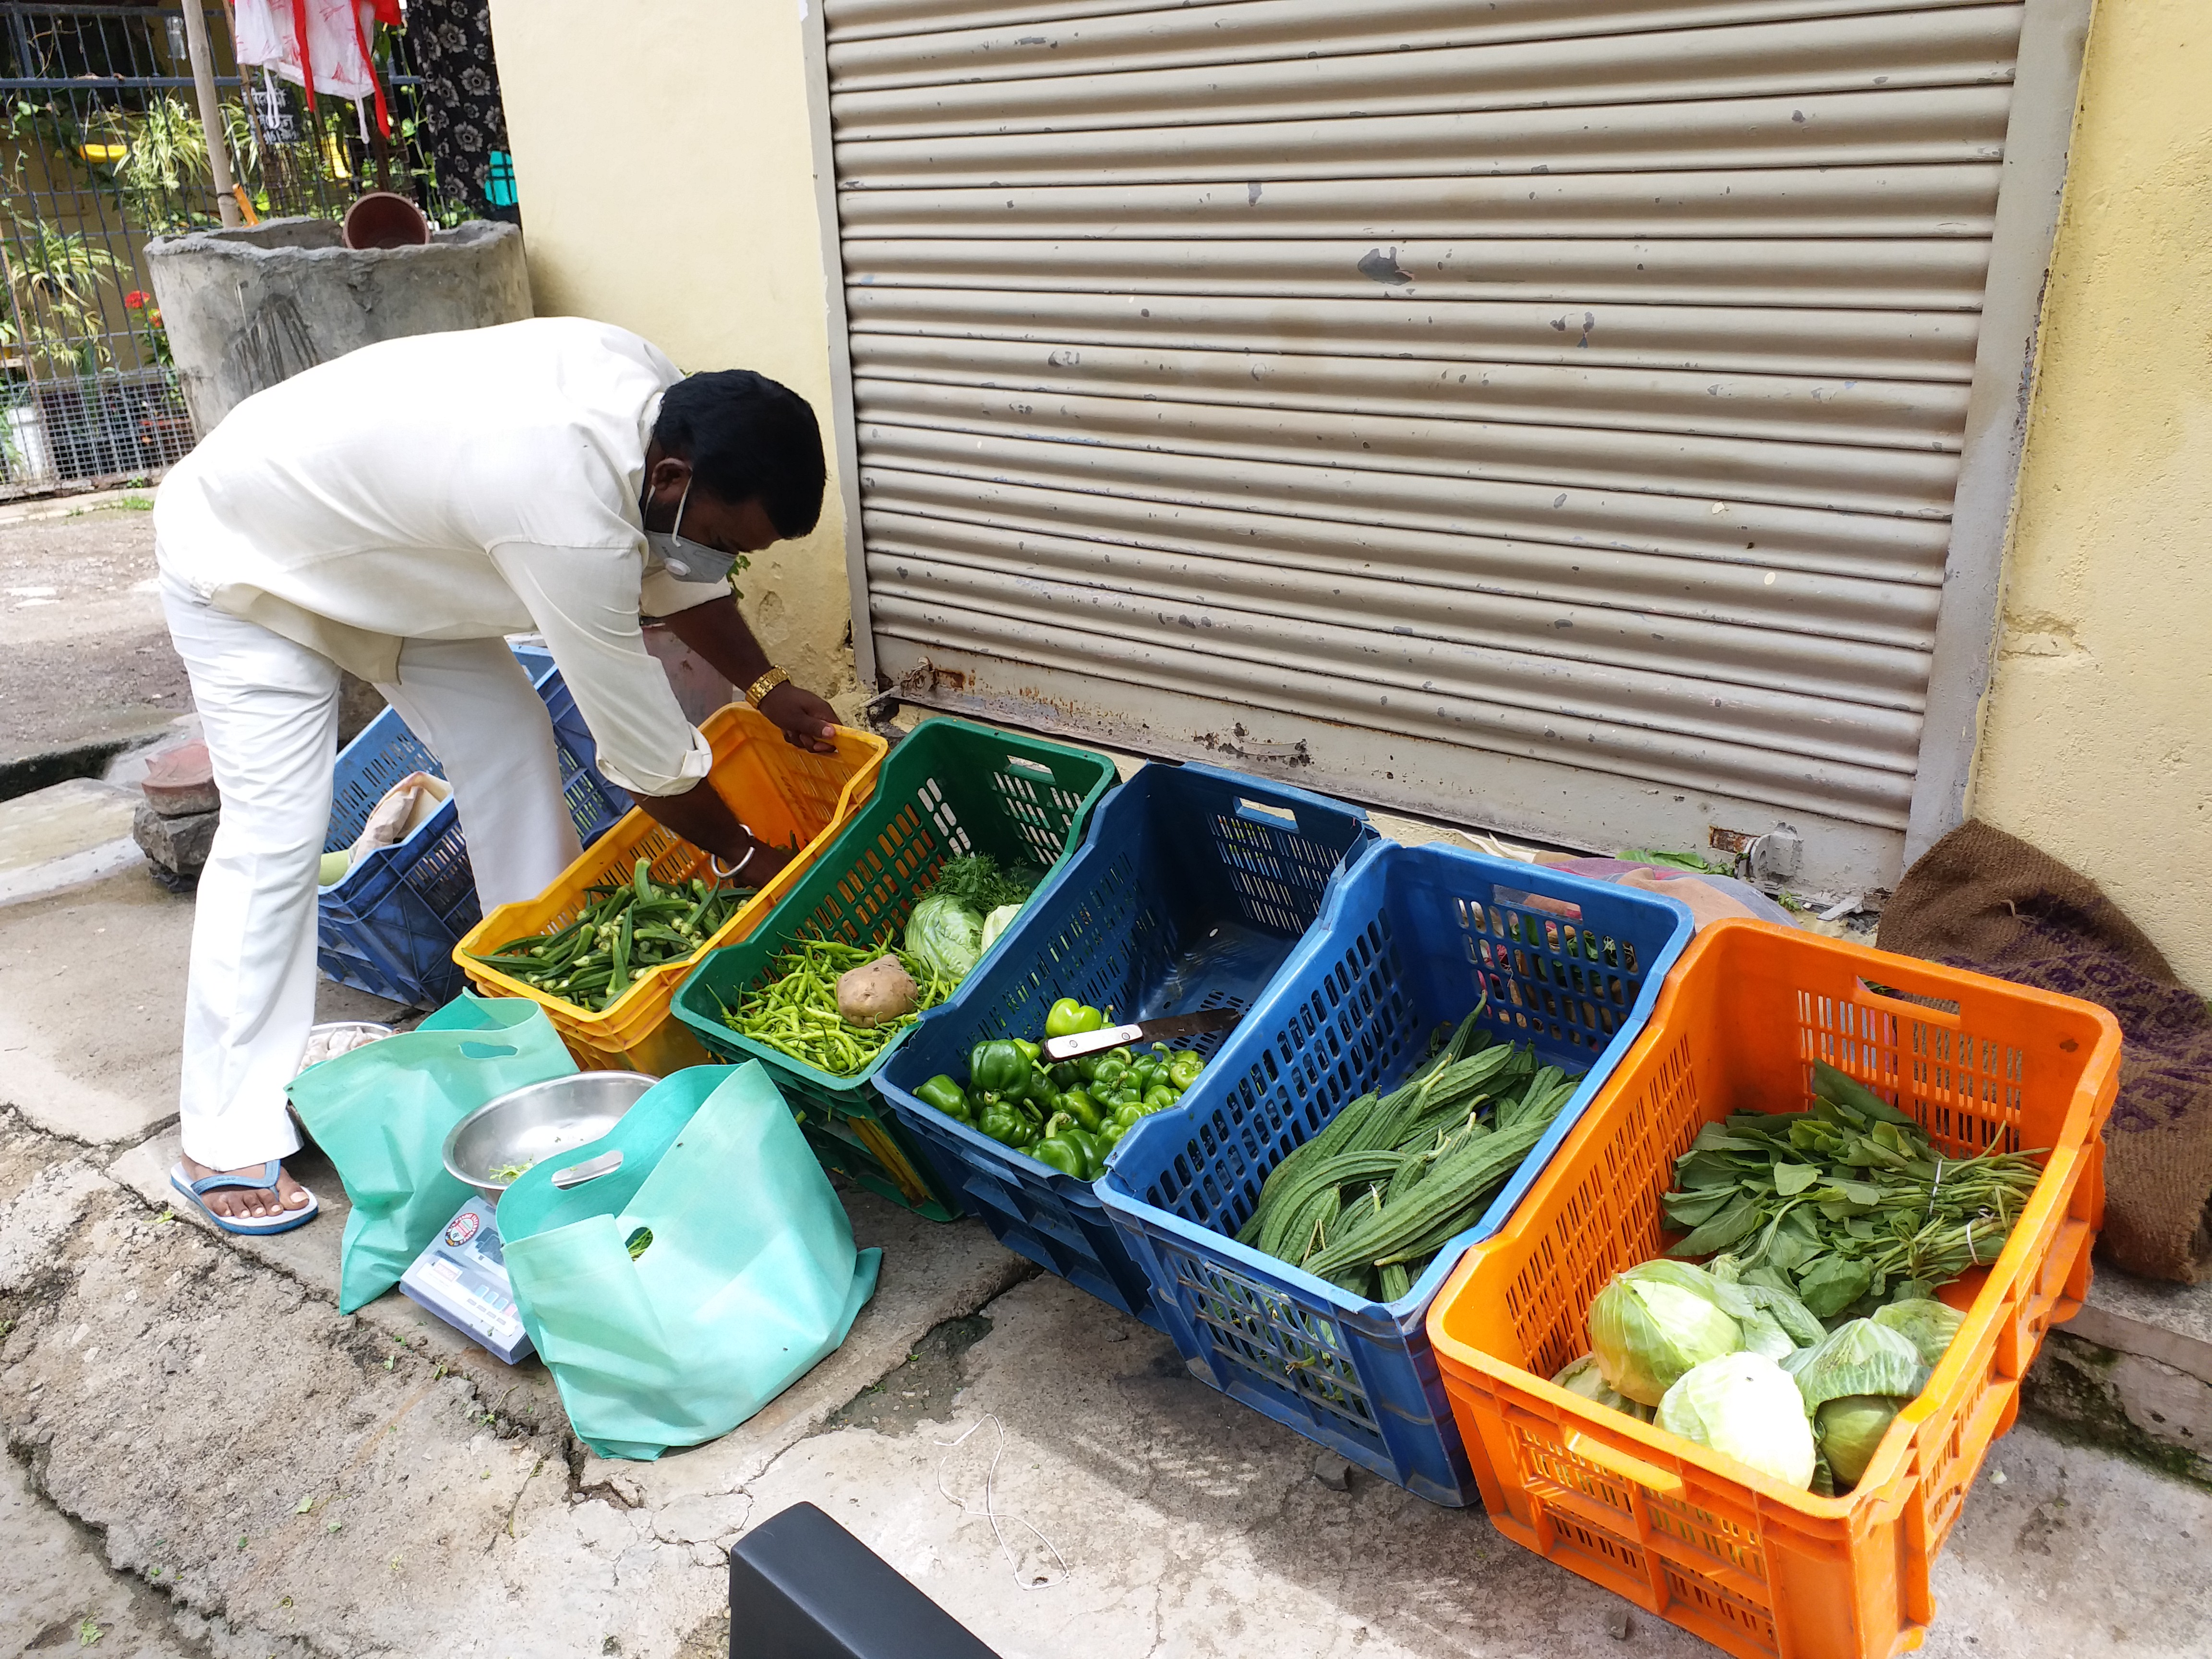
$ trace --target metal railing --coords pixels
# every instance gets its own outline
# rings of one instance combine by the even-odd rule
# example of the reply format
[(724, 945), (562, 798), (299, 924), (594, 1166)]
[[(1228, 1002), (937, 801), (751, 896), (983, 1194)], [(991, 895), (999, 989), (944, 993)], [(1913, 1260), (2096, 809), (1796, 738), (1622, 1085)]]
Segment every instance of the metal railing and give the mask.
[[(152, 237), (221, 224), (179, 6), (0, 3), (0, 272), (6, 289), (0, 325), (0, 498), (152, 477), (189, 450), (194, 441), (143, 256)], [(254, 216), (337, 216), (362, 188), (386, 187), (414, 197), (435, 220), (453, 218), (418, 142), (417, 80), (408, 70), (404, 34), (388, 34), (379, 66), (394, 126), (388, 143), (344, 100), (321, 97), (312, 116), (299, 88), (237, 66), (227, 10), (204, 7), (228, 152), (244, 205)]]

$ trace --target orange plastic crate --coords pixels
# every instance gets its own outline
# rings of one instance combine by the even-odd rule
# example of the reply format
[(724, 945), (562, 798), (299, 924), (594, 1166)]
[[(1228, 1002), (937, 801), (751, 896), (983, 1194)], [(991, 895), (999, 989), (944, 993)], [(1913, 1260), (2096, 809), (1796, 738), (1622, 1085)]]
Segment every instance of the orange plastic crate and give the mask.
[[(1745, 1659), (1881, 1659), (1918, 1645), (1933, 1613), (1929, 1571), (1990, 1445), (2014, 1420), (2020, 1384), (2050, 1323), (2069, 1317), (2086, 1294), (2103, 1200), (2101, 1131), (2117, 1091), (2121, 1033), (2096, 1006), (1765, 923), (1728, 921), (1705, 928), (1677, 965), (1643, 1036), (1500, 1234), (1471, 1249), (1432, 1307), (1428, 1328), (1491, 1520), (1504, 1535)], [(1673, 1239), (1659, 1202), (1698, 1128), (1738, 1110), (1805, 1110), (1815, 1058), (1836, 1066), (1912, 1114), (1944, 1152), (2050, 1149), (2044, 1172), (1996, 1261), (1942, 1293), (1966, 1320), (1924, 1392), (1899, 1414), (1856, 1489), (1837, 1499), (1812, 1496), (1547, 1382), (1588, 1349), (1587, 1310), (1613, 1273), (1659, 1254)]]
[(526, 999), (540, 1005), (583, 1069), (632, 1069), (659, 1076), (713, 1060), (672, 1012), (675, 990), (709, 951), (745, 938), (796, 884), (812, 860), (872, 795), (887, 743), (870, 733), (838, 727), (834, 754), (818, 755), (787, 744), (779, 727), (744, 704), (733, 704), (714, 714), (700, 728), (714, 754), (708, 781), (753, 833), (776, 846), (799, 841), (802, 851), (687, 960), (647, 972), (603, 1012), (590, 1012), (472, 960), (507, 942), (563, 927), (581, 909), (586, 889), (610, 878), (628, 879), (639, 857), (650, 859), (653, 878), (665, 884), (708, 873), (708, 856), (659, 824), (640, 808), (632, 810), (592, 845), (539, 898), (497, 907), (460, 941), (453, 954), (475, 989), (488, 996)]

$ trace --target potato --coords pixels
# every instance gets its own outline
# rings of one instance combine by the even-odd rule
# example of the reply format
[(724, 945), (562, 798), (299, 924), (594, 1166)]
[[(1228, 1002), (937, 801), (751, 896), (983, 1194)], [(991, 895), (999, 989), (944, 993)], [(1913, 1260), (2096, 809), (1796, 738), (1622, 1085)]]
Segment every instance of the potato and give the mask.
[(869, 1029), (913, 1012), (919, 1000), (919, 988), (896, 957), (887, 954), (839, 976), (836, 990), (839, 1015), (850, 1024)]

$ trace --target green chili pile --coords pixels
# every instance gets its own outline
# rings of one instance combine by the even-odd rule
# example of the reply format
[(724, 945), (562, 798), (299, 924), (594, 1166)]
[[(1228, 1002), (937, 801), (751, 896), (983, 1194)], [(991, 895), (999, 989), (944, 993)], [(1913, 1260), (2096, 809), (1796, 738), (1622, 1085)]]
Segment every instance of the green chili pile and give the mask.
[(594, 885), (585, 890), (589, 902), (573, 922), (548, 934), (524, 936), (471, 960), (521, 981), (532, 988), (594, 1012), (605, 1011), (647, 972), (689, 959), (755, 894), (755, 889), (711, 885), (702, 878), (664, 887), (651, 878), (649, 860), (640, 858), (629, 881)]
[[(801, 941), (771, 962), (771, 976), (742, 998), (734, 1010), (723, 1006), (723, 1020), (732, 1030), (831, 1076), (851, 1076), (865, 1068), (922, 1012), (943, 1001), (957, 985), (920, 956), (890, 948), (888, 934), (884, 942), (862, 946), (820, 939)], [(840, 1016), (836, 986), (840, 975), (887, 954), (896, 955), (920, 992), (914, 1012), (870, 1027), (856, 1025)]]

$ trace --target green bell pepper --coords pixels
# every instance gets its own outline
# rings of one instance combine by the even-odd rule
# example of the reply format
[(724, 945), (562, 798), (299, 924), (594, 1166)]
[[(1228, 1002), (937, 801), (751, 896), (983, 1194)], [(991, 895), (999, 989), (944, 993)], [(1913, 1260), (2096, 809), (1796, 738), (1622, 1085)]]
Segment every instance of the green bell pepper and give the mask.
[(1164, 1084), (1157, 1084), (1145, 1092), (1142, 1101), (1144, 1110), (1148, 1115), (1175, 1104), (1179, 1097), (1176, 1091)]
[(1066, 1091), (1059, 1097), (1059, 1109), (1075, 1121), (1079, 1126), (1089, 1132), (1097, 1133), (1107, 1120), (1107, 1115), (1087, 1091), (1079, 1088)]
[(1103, 1016), (1100, 1010), (1085, 1004), (1072, 996), (1056, 1000), (1047, 1014), (1044, 1029), (1048, 1038), (1055, 1038), (1101, 1030), (1103, 1025)]
[(1038, 1137), (1037, 1127), (1018, 1108), (1000, 1103), (994, 1103), (983, 1109), (975, 1126), (990, 1139), (1017, 1150), (1027, 1150), (1036, 1143)]
[(1030, 1150), (1030, 1156), (1061, 1173), (1080, 1181), (1096, 1181), (1103, 1165), (1103, 1152), (1096, 1137), (1063, 1116), (1055, 1120), (1052, 1133)]
[(974, 1114), (964, 1092), (949, 1075), (940, 1074), (928, 1079), (915, 1089), (915, 1097), (927, 1105), (962, 1122), (973, 1123)]
[(1202, 1057), (1194, 1053), (1178, 1050), (1170, 1054), (1168, 1065), (1170, 1081), (1178, 1092), (1188, 1090), (1196, 1081), (1206, 1064)]
[(996, 1040), (977, 1043), (971, 1050), (969, 1063), (969, 1088), (1004, 1095), (1025, 1091), (1030, 1071), (1030, 1060), (1015, 1040)]
[(1041, 1062), (1042, 1052), (1041, 1045), (1029, 1040), (1017, 1037), (1009, 1040), (1031, 1066), (1036, 1066)]

